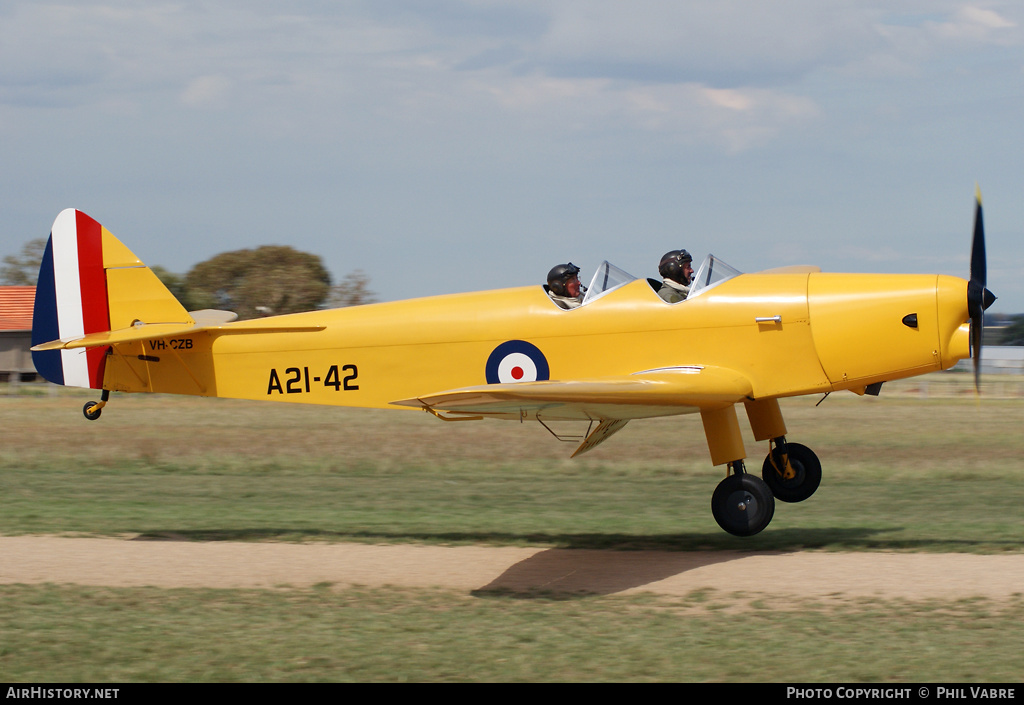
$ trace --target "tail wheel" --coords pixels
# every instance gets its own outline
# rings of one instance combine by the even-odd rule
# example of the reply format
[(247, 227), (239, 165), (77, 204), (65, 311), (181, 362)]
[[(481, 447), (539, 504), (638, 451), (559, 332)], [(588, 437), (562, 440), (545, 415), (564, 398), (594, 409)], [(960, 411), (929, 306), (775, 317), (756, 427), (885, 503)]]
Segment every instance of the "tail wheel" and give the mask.
[(83, 408), (83, 415), (89, 420), (96, 420), (100, 417), (102, 410), (110, 399), (110, 391), (105, 389), (101, 393), (101, 402), (90, 401), (85, 404)]
[(712, 511), (717, 522), (726, 532), (738, 536), (753, 536), (768, 526), (774, 514), (775, 502), (773, 495), (767, 484), (757, 477), (744, 473), (727, 476), (715, 489), (712, 499)]
[(787, 473), (779, 448), (773, 448), (764, 461), (762, 472), (762, 477), (776, 499), (790, 503), (800, 502), (810, 497), (819, 486), (822, 475), (821, 464), (814, 452), (804, 445), (796, 443), (786, 443), (785, 448), (792, 471), (791, 477), (786, 477)]

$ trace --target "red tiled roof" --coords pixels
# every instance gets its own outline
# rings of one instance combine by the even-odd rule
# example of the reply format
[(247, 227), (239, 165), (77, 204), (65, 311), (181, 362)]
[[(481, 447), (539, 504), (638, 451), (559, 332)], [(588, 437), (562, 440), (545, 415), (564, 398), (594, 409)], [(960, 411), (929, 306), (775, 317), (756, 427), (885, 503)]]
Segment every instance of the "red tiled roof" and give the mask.
[(32, 325), (33, 310), (36, 286), (0, 286), (0, 330), (30, 330)]

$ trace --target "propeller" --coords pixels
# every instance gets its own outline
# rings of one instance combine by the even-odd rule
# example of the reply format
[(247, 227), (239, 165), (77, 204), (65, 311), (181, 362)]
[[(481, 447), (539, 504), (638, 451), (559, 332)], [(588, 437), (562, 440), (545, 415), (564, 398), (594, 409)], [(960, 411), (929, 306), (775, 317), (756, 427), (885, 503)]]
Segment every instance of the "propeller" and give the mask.
[(986, 288), (987, 270), (981, 197), (980, 188), (977, 188), (975, 218), (970, 265), (970, 277), (967, 295), (970, 320), (970, 345), (973, 362), (976, 391), (980, 391), (981, 354), (984, 328), (984, 311), (990, 307), (997, 298)]

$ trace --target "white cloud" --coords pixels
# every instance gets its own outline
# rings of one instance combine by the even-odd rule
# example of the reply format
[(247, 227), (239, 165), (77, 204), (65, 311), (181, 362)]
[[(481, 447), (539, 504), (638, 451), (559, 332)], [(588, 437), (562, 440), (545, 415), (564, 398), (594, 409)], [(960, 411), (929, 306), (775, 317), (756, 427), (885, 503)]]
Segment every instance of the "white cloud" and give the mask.
[(759, 84), (775, 79), (791, 79), (817, 65), (845, 62), (877, 38), (866, 14), (851, 2), (820, 3), (809, 0), (770, 3), (727, 0), (681, 2), (651, 0), (627, 3), (610, 0), (579, 0), (557, 3), (552, 10), (552, 22), (537, 50), (551, 71), (604, 71), (639, 80), (698, 82), (721, 88)]
[(942, 22), (929, 23), (928, 27), (937, 36), (944, 39), (961, 40), (967, 40), (977, 42), (1001, 41), (1006, 38), (1005, 33), (999, 31), (1016, 28), (1016, 23), (991, 10), (968, 5), (960, 8), (946, 21)]
[(558, 78), (542, 75), (485, 80), (477, 79), (469, 83), (477, 90), (491, 97), (505, 109), (521, 116), (523, 121), (555, 134), (564, 131), (601, 132), (609, 127), (667, 134), (675, 143), (716, 144), (733, 153), (761, 144), (784, 131), (797, 128), (819, 117), (821, 112), (812, 99), (779, 91), (756, 88), (718, 89), (694, 83), (644, 85), (598, 78)]

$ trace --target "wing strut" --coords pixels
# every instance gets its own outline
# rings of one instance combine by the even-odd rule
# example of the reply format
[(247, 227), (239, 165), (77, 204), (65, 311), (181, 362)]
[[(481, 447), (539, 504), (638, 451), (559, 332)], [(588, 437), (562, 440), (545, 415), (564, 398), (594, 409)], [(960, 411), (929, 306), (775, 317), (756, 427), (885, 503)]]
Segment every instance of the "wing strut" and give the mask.
[(628, 423), (629, 419), (601, 419), (595, 428), (594, 423), (598, 419), (591, 419), (585, 434), (561, 434), (557, 432), (537, 414), (536, 420), (554, 437), (559, 441), (568, 442), (580, 441), (580, 444), (571, 456), (573, 458), (592, 449), (620, 430)]

